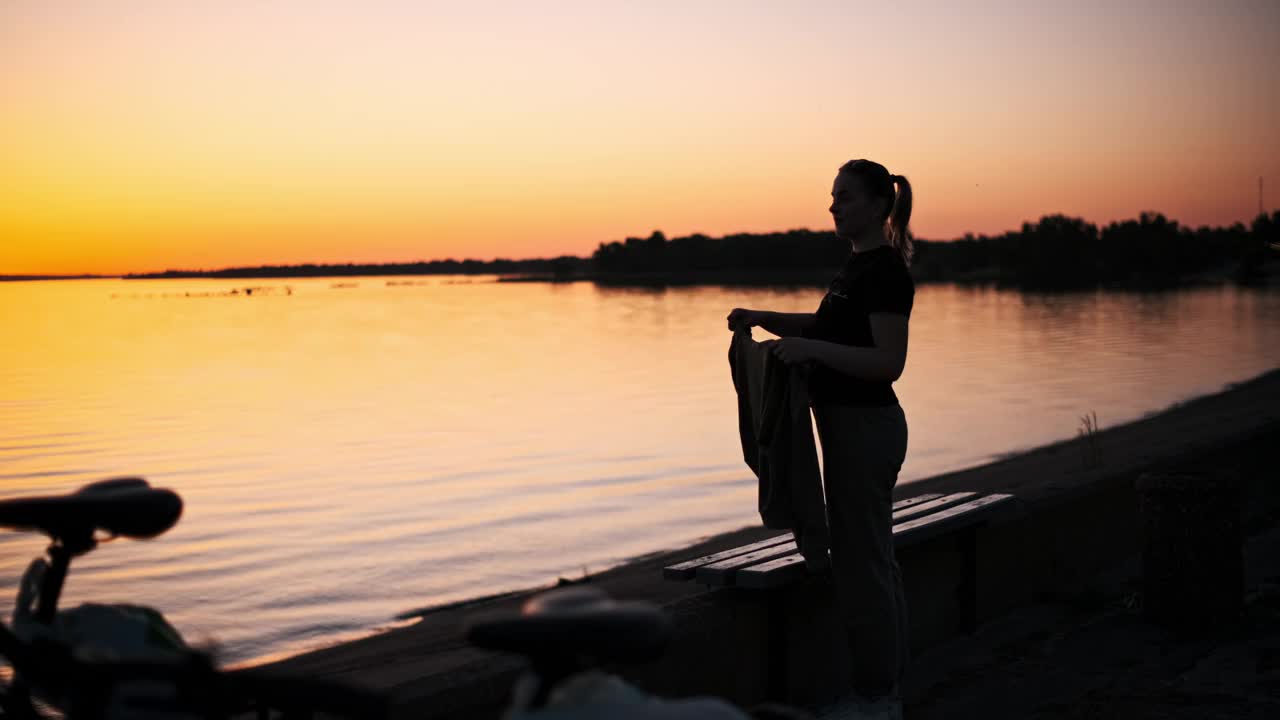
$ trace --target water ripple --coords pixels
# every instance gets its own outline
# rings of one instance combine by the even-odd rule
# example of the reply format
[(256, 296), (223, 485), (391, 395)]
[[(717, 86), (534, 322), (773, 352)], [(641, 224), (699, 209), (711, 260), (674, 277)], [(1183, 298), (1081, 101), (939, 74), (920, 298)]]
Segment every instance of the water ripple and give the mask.
[[(114, 597), (161, 606), (185, 633), (222, 640), (229, 660), (248, 660), (372, 630), (407, 609), (545, 583), (756, 522), (756, 480), (743, 464), (722, 317), (734, 305), (810, 313), (821, 296), (812, 290), (688, 288), (661, 293), (497, 283), (388, 287), (381, 280), (331, 293), (326, 280), (296, 282), (287, 310), (262, 304), (199, 302), (109, 303), (111, 294), (213, 293), (233, 286), (219, 281), (24, 283), (24, 303), (68, 313), (60, 321), (93, 356), (69, 367), (67, 345), (53, 342), (48, 330), (20, 329), (12, 340), (25, 351), (0, 374), (0, 497), (62, 492), (107, 475), (141, 475), (181, 493), (187, 506), (180, 526), (154, 542), (112, 542), (78, 562), (68, 583), (68, 602)], [(918, 288), (910, 360), (896, 389), (908, 414), (911, 444), (900, 482), (972, 465), (1005, 453), (1075, 435), (1081, 415), (1094, 411), (1106, 427), (1274, 368), (1280, 353), (1280, 292), (1226, 288), (1144, 295), (1123, 293), (1029, 294), (949, 286)], [(26, 563), (47, 541), (34, 535), (0, 535), (0, 593), (11, 591)]]

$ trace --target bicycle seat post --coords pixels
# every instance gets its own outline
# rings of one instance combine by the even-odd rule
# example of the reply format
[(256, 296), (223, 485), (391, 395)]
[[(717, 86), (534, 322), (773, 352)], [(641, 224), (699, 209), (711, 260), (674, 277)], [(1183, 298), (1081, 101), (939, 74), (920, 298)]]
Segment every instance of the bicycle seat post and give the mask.
[(46, 624), (51, 623), (56, 616), (59, 598), (73, 557), (91, 550), (96, 544), (91, 531), (73, 538), (67, 537), (55, 537), (53, 543), (46, 549), (51, 563), (43, 578), (34, 614), (36, 621)]

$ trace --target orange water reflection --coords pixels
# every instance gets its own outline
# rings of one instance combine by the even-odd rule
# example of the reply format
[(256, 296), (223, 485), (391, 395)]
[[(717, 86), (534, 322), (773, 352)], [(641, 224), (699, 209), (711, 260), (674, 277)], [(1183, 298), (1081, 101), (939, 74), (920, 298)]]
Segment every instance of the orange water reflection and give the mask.
[[(741, 459), (727, 360), (726, 311), (736, 305), (805, 312), (817, 306), (820, 290), (685, 288), (658, 291), (441, 279), (358, 278), (278, 281), (101, 281), (0, 284), (0, 325), (6, 339), (6, 360), (0, 367), (0, 495), (60, 492), (111, 474), (139, 474), (180, 491), (188, 506), (180, 526), (154, 543), (116, 543), (85, 558), (72, 575), (67, 600), (132, 600), (162, 607), (185, 632), (215, 636), (241, 661), (371, 629), (408, 608), (545, 582), (756, 521), (754, 481)], [(1094, 293), (1041, 296), (929, 285), (918, 290), (908, 365), (898, 388), (911, 428), (903, 482), (972, 464), (998, 454), (1074, 435), (1081, 415), (1094, 410), (1105, 427), (1260, 373), (1280, 358), (1280, 293), (1213, 289), (1151, 295)], [(44, 546), (36, 537), (0, 536), (0, 592), (12, 589), (27, 559)]]

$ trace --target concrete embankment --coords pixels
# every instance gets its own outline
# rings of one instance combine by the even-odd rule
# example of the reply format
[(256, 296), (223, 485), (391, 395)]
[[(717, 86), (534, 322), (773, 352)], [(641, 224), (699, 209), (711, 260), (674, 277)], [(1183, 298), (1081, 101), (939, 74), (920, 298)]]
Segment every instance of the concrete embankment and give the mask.
[[(979, 624), (1047, 599), (1080, 596), (1113, 569), (1130, 561), (1139, 550), (1139, 516), (1134, 482), (1142, 472), (1204, 468), (1237, 472), (1244, 482), (1248, 523), (1268, 522), (1280, 502), (1276, 469), (1280, 464), (1280, 369), (1217, 394), (1192, 401), (1144, 419), (977, 467), (901, 486), (899, 497), (942, 491), (1011, 492), (1018, 497), (1017, 507), (978, 533), (976, 588), (967, 587), (959, 538), (944, 536), (905, 550), (899, 557), (910, 607), (913, 651), (927, 657), (928, 650), (963, 641), (968, 632), (961, 610), (962, 595), (975, 589)], [(654, 554), (591, 578), (614, 597), (645, 600), (663, 606), (675, 622), (675, 639), (662, 660), (628, 672), (645, 688), (670, 696), (716, 693), (744, 706), (773, 699), (812, 706), (833, 700), (844, 689), (844, 651), (833, 613), (833, 593), (829, 580), (817, 576), (784, 591), (763, 593), (663, 581), (661, 567), (771, 534), (759, 528), (748, 528), (679, 550)], [(463, 639), (467, 622), (485, 614), (515, 611), (528, 594), (516, 594), (465, 607), (430, 613), (415, 625), (273, 663), (278, 670), (333, 677), (386, 692), (404, 717), (496, 717), (518, 669), (520, 661), (470, 648)], [(937, 693), (946, 683), (911, 689), (907, 692)]]

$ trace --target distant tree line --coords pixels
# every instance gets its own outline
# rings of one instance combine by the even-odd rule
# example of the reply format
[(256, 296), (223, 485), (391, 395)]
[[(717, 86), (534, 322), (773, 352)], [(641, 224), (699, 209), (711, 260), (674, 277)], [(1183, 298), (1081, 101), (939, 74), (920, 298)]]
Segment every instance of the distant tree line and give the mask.
[[(1239, 223), (1223, 228), (1188, 228), (1157, 213), (1143, 213), (1137, 219), (1114, 222), (1102, 228), (1078, 218), (1054, 214), (997, 236), (973, 235), (950, 241), (916, 240), (912, 275), (920, 282), (988, 283), (1025, 289), (1059, 289), (1101, 287), (1167, 287), (1209, 281), (1261, 282), (1276, 264), (1267, 260), (1280, 257), (1280, 212), (1259, 215), (1248, 228)], [(380, 275), (491, 274), (550, 280), (588, 280), (609, 284), (746, 283), (824, 283), (849, 254), (848, 244), (829, 231), (792, 230), (765, 234), (733, 234), (718, 238), (697, 234), (669, 239), (659, 230), (648, 237), (601, 243), (589, 258), (570, 256), (522, 260), (444, 260), (391, 264), (312, 264), (199, 271), (171, 271), (125, 276), (132, 278), (174, 278), (193, 277), (248, 278)]]
[(831, 232), (818, 232), (807, 230), (792, 230), (787, 232), (764, 234), (734, 234), (715, 239), (699, 234), (668, 240), (661, 231), (655, 231), (646, 239), (631, 237), (621, 242), (602, 243), (592, 255), (593, 268), (598, 272), (675, 272), (767, 268), (798, 268), (829, 267), (841, 263), (850, 252), (847, 242), (840, 240)]
[[(918, 281), (979, 282), (1028, 289), (1050, 289), (1107, 286), (1164, 287), (1202, 280), (1232, 280), (1245, 283), (1261, 280), (1267, 257), (1280, 257), (1280, 212), (1256, 217), (1250, 229), (1239, 223), (1226, 228), (1186, 228), (1158, 213), (1142, 213), (1138, 219), (1111, 223), (1102, 229), (1079, 218), (1051, 214), (1018, 230), (991, 237), (967, 235), (955, 241), (941, 242), (916, 239), (912, 274)], [(730, 235), (716, 240), (699, 234), (669, 240), (659, 231), (647, 237), (600, 244), (592, 257), (593, 270), (601, 279), (668, 275), (684, 278), (690, 275), (756, 271), (790, 278), (807, 269), (829, 272), (846, 258), (850, 247), (831, 232), (795, 230), (783, 233)]]
[(948, 243), (919, 243), (913, 274), (921, 280), (978, 281), (1030, 289), (1118, 286), (1133, 287), (1165, 287), (1206, 280), (1229, 280), (1246, 284), (1262, 280), (1267, 257), (1280, 258), (1280, 211), (1269, 215), (1259, 215), (1248, 229), (1239, 223), (1223, 228), (1188, 228), (1157, 213), (1142, 213), (1138, 219), (1114, 222), (1102, 228), (1078, 218), (1056, 215), (1043, 217), (1036, 223), (1025, 223), (1021, 229), (993, 237), (969, 235)]

